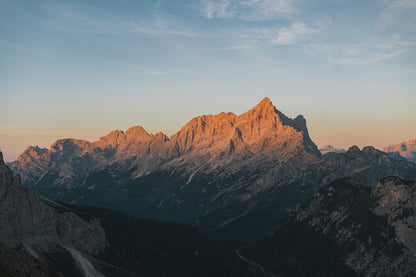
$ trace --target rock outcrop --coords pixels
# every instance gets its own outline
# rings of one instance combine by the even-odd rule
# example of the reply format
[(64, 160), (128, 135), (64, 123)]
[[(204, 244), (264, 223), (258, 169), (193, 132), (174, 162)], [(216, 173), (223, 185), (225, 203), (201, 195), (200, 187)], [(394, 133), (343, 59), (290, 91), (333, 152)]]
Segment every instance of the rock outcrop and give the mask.
[[(397, 177), (387, 177), (382, 180), (373, 188), (364, 185), (358, 178), (345, 178), (337, 180), (317, 192), (312, 200), (290, 216), (288, 220), (278, 227), (270, 237), (246, 250), (246, 254), (275, 273), (282, 273), (292, 265), (291, 272), (301, 273), (326, 275), (335, 272), (349, 276), (412, 276), (416, 274), (415, 264), (416, 260), (416, 229), (415, 225), (416, 215), (416, 204), (415, 200), (416, 186), (416, 181), (406, 181)], [(275, 259), (283, 253), (287, 253), (279, 260)]]
[(383, 151), (388, 153), (391, 157), (398, 159), (403, 159), (416, 163), (416, 139), (413, 139), (406, 142), (404, 142), (397, 144), (388, 146), (383, 149)]
[[(66, 251), (75, 251), (79, 254), (72, 256), (77, 263), (81, 259), (88, 260), (83, 256), (88, 255), (96, 255), (104, 251), (106, 244), (104, 229), (100, 225), (98, 221), (93, 219), (88, 222), (83, 220), (74, 214), (66, 210), (59, 210), (60, 205), (46, 199), (42, 199), (38, 192), (30, 188), (26, 188), (21, 185), (19, 176), (13, 176), (12, 172), (4, 163), (2, 154), (0, 151), (0, 210), (2, 211), (0, 215), (0, 243), (4, 244), (11, 247), (22, 249), (45, 263), (51, 262), (50, 258), (51, 253)], [(90, 272), (97, 273), (94, 275), (99, 276), (99, 272), (95, 272), (93, 266)], [(35, 153), (42, 153), (38, 149), (34, 149)]]

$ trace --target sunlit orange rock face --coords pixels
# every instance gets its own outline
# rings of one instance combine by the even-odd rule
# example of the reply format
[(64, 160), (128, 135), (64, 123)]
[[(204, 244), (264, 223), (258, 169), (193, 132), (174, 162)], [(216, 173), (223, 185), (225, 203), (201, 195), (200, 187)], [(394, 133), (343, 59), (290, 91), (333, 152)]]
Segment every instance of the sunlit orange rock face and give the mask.
[(268, 98), (264, 98), (260, 103), (250, 110), (238, 116), (232, 113), (222, 113), (215, 115), (201, 116), (193, 119), (171, 138), (171, 143), (178, 156), (193, 156), (192, 161), (201, 163), (201, 159), (214, 167), (224, 163), (228, 164), (232, 163), (236, 166), (242, 166), (238, 160), (246, 164), (256, 157), (266, 161), (285, 162), (292, 160), (300, 165), (320, 158), (320, 154), (311, 140), (310, 140), (305, 121), (301, 115), (294, 120), (288, 118), (276, 109)]
[[(54, 184), (61, 186), (82, 186), (89, 172), (123, 160), (133, 160), (137, 176), (145, 175), (156, 170), (179, 167), (191, 173), (197, 170), (207, 173), (217, 169), (234, 171), (244, 166), (272, 163), (275, 166), (283, 163), (301, 167), (308, 163), (321, 158), (319, 151), (309, 137), (305, 119), (301, 116), (291, 120), (275, 108), (270, 99), (264, 98), (260, 103), (250, 110), (238, 116), (233, 113), (222, 113), (215, 115), (205, 115), (197, 117), (188, 122), (182, 129), (170, 138), (162, 133), (150, 134), (140, 126), (131, 127), (125, 132), (117, 130), (112, 132), (96, 141), (91, 143), (86, 141), (73, 139), (60, 139), (49, 150), (29, 147), (13, 165), (13, 170), (17, 173), (21, 173), (23, 182), (27, 185), (33, 185), (41, 182), (47, 172), (55, 171), (60, 177), (55, 179)], [(78, 172), (72, 172), (78, 168), (83, 168)]]

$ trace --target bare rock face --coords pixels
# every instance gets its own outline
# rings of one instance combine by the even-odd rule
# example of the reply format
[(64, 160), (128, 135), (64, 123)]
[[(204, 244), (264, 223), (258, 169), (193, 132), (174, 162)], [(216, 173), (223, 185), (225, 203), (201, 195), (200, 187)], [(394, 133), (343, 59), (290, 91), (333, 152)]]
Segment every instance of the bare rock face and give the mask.
[(336, 241), (337, 249), (332, 255), (339, 255), (339, 261), (351, 268), (359, 275), (368, 276), (412, 276), (416, 274), (416, 246), (415, 242), (416, 234), (415, 222), (416, 218), (416, 204), (415, 200), (416, 186), (416, 181), (406, 181), (397, 177), (387, 177), (382, 180), (373, 188), (366, 186), (359, 180), (355, 178), (346, 178), (337, 180), (326, 187), (318, 191), (310, 202), (299, 210), (293, 217), (292, 224), (305, 224), (313, 230), (324, 235), (327, 241)]
[(383, 151), (387, 153), (391, 156), (398, 159), (405, 159), (412, 162), (416, 163), (416, 139), (413, 139), (406, 142), (404, 142), (397, 144), (388, 146), (383, 149)]
[(81, 219), (73, 213), (66, 211), (62, 211), (53, 206), (46, 204), (52, 202), (41, 198), (38, 192), (30, 188), (26, 188), (22, 186), (19, 176), (12, 176), (10, 169), (4, 163), (2, 154), (0, 152), (0, 211), (0, 243), (14, 247), (22, 248), (32, 255), (43, 261), (48, 262), (48, 255), (59, 249), (64, 248), (76, 249), (82, 253), (89, 255), (94, 255), (100, 253), (104, 250), (106, 243), (104, 230), (96, 220), (92, 220), (88, 222)]
[(260, 103), (250, 110), (238, 116), (232, 113), (222, 113), (215, 115), (201, 116), (193, 119), (188, 123), (176, 134), (172, 136), (169, 153), (174, 155), (167, 167), (176, 167), (180, 165), (190, 165), (190, 170), (208, 173), (220, 169), (232, 172), (237, 170), (243, 166), (256, 167), (262, 162), (267, 163), (290, 163), (295, 166), (301, 167), (308, 163), (318, 160), (322, 157), (310, 138), (306, 126), (306, 121), (300, 116), (294, 120), (288, 118), (276, 109), (268, 98), (264, 98)]
[(393, 228), (397, 239), (401, 244), (405, 245), (407, 250), (416, 258), (416, 181), (407, 181), (397, 178), (392, 177), (390, 178), (386, 178), (375, 187), (372, 192), (373, 197), (377, 202), (377, 206), (372, 210), (378, 215), (386, 217), (389, 225)]

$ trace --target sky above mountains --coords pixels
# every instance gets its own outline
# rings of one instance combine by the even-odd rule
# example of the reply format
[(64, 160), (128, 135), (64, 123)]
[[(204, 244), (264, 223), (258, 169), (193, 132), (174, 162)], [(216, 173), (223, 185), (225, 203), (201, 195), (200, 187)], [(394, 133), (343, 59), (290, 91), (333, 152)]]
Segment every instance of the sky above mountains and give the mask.
[(29, 145), (48, 146), (58, 138), (73, 137), (94, 140), (112, 130), (140, 125), (150, 132), (162, 131), (171, 135), (192, 118), (199, 115), (231, 111), (238, 114), (250, 109), (267, 95), (281, 112), (293, 118), (302, 113), (306, 119), (311, 137), (318, 146), (329, 144), (346, 148), (351, 145), (373, 145), (379, 148), (416, 137), (416, 14), (416, 0), (371, 0), (367, 1), (319, 0), (314, 1), (294, 0), (108, 1), (26, 1), (2, 0), (0, 4), (0, 138), (0, 147), (8, 161), (13, 160)]

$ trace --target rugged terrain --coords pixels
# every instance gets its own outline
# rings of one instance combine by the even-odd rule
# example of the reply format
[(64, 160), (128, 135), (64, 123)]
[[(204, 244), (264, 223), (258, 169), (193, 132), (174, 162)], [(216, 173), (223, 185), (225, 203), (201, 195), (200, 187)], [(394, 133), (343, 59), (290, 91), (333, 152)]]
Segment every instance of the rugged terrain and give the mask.
[(104, 209), (60, 204), (39, 196), (39, 193), (31, 188), (25, 188), (20, 183), (20, 178), (12, 175), (11, 171), (4, 163), (0, 152), (0, 241), (0, 276), (76, 276), (171, 276), (262, 276), (261, 272), (240, 259), (235, 253), (236, 243), (214, 240), (189, 225), (177, 223), (135, 218)]
[(390, 158), (387, 154), (372, 147), (365, 147), (361, 150), (354, 145), (345, 153), (338, 153), (327, 157), (318, 162), (312, 163), (301, 170), (292, 172), (283, 179), (275, 181), (274, 185), (265, 192), (257, 194), (254, 199), (224, 208), (221, 208), (202, 217), (198, 218), (195, 222), (201, 229), (218, 236), (240, 238), (248, 240), (258, 239), (272, 231), (275, 225), (281, 221), (290, 211), (294, 211), (299, 205), (310, 199), (317, 190), (340, 178), (351, 176), (358, 178), (369, 186), (375, 186), (379, 180), (387, 176), (399, 176), (406, 179), (416, 180), (416, 169), (415, 164)]
[(385, 147), (383, 151), (387, 152), (391, 157), (398, 159), (403, 159), (416, 163), (416, 139), (413, 139), (406, 142), (399, 143), (394, 145), (392, 145)]
[(316, 193), (311, 201), (289, 217), (266, 239), (246, 248), (241, 252), (248, 258), (261, 265), (267, 270), (279, 276), (333, 276), (334, 272), (342, 276), (414, 276), (416, 272), (416, 225), (416, 181), (406, 181), (397, 177), (388, 177), (383, 179), (373, 188), (364, 185), (359, 179), (350, 177), (337, 180)]
[(11, 171), (4, 163), (2, 154), (0, 151), (0, 207), (1, 211), (0, 218), (0, 243), (14, 248), (23, 250), (41, 261), (50, 265), (54, 268), (60, 269), (61, 263), (52, 257), (56, 254), (65, 255), (69, 258), (65, 262), (78, 274), (97, 276), (102, 276), (89, 261), (88, 256), (96, 255), (104, 251), (106, 244), (104, 229), (100, 225), (98, 221), (93, 219), (86, 221), (68, 211), (62, 212), (57, 209), (58, 205), (48, 200), (41, 198), (38, 192), (30, 188), (22, 187), (19, 176), (13, 176)]
[(184, 222), (192, 222), (203, 230), (215, 235), (248, 240), (254, 240), (267, 234), (290, 211), (311, 197), (316, 190), (332, 181), (345, 176), (357, 176), (367, 184), (374, 185), (383, 177), (393, 175), (408, 179), (416, 179), (416, 164), (392, 159), (385, 153), (370, 147), (362, 148), (352, 147), (345, 153), (333, 153), (323, 157), (309, 136), (305, 120), (301, 115), (292, 120), (275, 108), (269, 99), (265, 98), (252, 109), (238, 116), (232, 113), (225, 113), (196, 117), (170, 138), (163, 134), (148, 134), (142, 127), (132, 127), (125, 132), (115, 131), (95, 142), (72, 139), (58, 140), (49, 150), (30, 146), (13, 164), (13, 171), (20, 174), (25, 185), (37, 188), (46, 197), (68, 203), (99, 206), (117, 210), (131, 215)]

